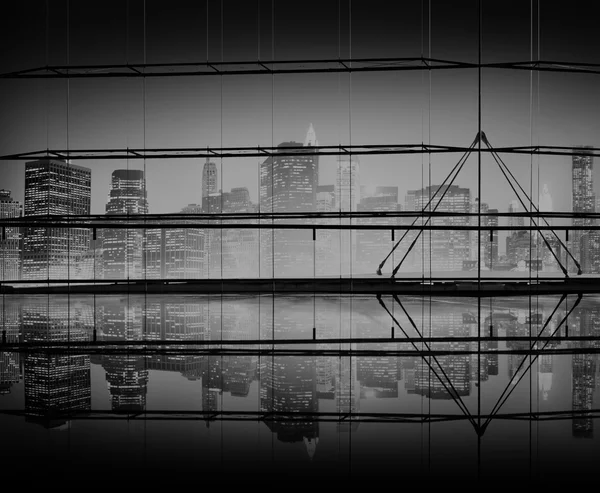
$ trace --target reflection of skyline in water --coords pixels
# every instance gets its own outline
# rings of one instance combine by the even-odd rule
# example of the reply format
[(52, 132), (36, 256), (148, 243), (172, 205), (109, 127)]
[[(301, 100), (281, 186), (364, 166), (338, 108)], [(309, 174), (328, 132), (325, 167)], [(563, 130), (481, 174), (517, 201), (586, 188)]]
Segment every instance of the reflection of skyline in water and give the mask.
[[(469, 412), (476, 414), (477, 386), (482, 392), (482, 414), (491, 411), (503, 388), (520, 390), (509, 406), (512, 410), (526, 395), (528, 384), (546, 409), (557, 410), (568, 389), (556, 386), (556, 377), (563, 381), (568, 357), (571, 374), (570, 409), (584, 414), (572, 418), (572, 436), (593, 438), (594, 418), (584, 413), (593, 409), (597, 383), (598, 355), (584, 352), (567, 356), (540, 353), (531, 371), (527, 368), (533, 357), (520, 354), (465, 353), (470, 350), (529, 349), (531, 342), (521, 340), (472, 342), (463, 340), (429, 343), (431, 348), (459, 353), (434, 356), (358, 355), (353, 357), (321, 355), (194, 354), (190, 352), (142, 355), (132, 350), (132, 354), (64, 354), (44, 352), (2, 352), (0, 359), (0, 400), (22, 384), (27, 418), (53, 428), (65, 425), (70, 415), (92, 412), (92, 394), (99, 391), (92, 385), (91, 374), (102, 369), (109, 399), (99, 410), (133, 414), (162, 409), (155, 403), (149, 406), (148, 389), (159, 372), (173, 372), (197, 386), (198, 402), (207, 426), (213, 421), (210, 414), (233, 410), (243, 402), (256, 411), (275, 414), (264, 423), (280, 442), (302, 444), (309, 456), (314, 457), (320, 438), (320, 422), (316, 414), (324, 410), (340, 415), (336, 428), (339, 432), (359, 430), (360, 413), (389, 412), (420, 407), (421, 397), (431, 402), (430, 407), (460, 415), (461, 409), (451, 401), (461, 398)], [(307, 339), (295, 349), (360, 349), (394, 350), (410, 348), (410, 343), (390, 341), (315, 344), (312, 339), (314, 327), (318, 339), (353, 338), (389, 338), (392, 322), (373, 298), (296, 298), (250, 297), (243, 299), (215, 297), (56, 297), (6, 298), (3, 305), (3, 336), (7, 342), (86, 341), (143, 341), (262, 340), (261, 348), (272, 348), (272, 340)], [(516, 337), (542, 334), (546, 336), (600, 336), (600, 305), (586, 299), (570, 316), (566, 325), (558, 326), (569, 308), (563, 304), (557, 308), (558, 298), (543, 298), (530, 306), (527, 300), (494, 300), (492, 307), (481, 305), (481, 335)], [(424, 337), (466, 337), (478, 335), (477, 303), (472, 300), (405, 301), (405, 307)], [(598, 341), (553, 341), (548, 344), (536, 343), (540, 348), (599, 348)], [(416, 335), (401, 312), (397, 307), (394, 314), (408, 335)], [(396, 339), (404, 337), (396, 326)]]

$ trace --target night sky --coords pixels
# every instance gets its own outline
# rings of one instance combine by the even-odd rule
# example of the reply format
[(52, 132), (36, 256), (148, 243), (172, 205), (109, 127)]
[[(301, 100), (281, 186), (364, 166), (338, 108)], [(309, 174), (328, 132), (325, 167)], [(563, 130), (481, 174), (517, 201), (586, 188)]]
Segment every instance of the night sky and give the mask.
[[(0, 154), (56, 148), (195, 147), (268, 146), (287, 141), (303, 142), (310, 122), (314, 125), (320, 145), (357, 144), (444, 144), (468, 146), (476, 135), (478, 124), (477, 69), (329, 74), (184, 77), (137, 79), (0, 80)], [(478, 55), (478, 1), (351, 1), (347, 0), (292, 1), (160, 1), (142, 0), (89, 2), (61, 0), (30, 1), (3, 4), (4, 28), (0, 34), (0, 72), (6, 72), (49, 64), (158, 63), (166, 62), (309, 59), (356, 57), (421, 57), (476, 62)], [(494, 146), (523, 145), (600, 145), (600, 86), (595, 75), (486, 69), (482, 73), (482, 128)], [(600, 40), (596, 33), (594, 1), (576, 1), (565, 4), (518, 1), (482, 1), (482, 62), (536, 60), (600, 62)], [(430, 164), (432, 184), (439, 184), (460, 155), (360, 156), (362, 185), (398, 185), (402, 203), (406, 191), (428, 185)], [(203, 160), (175, 159), (146, 162), (148, 197), (151, 213), (177, 212), (187, 204), (201, 202), (201, 175)], [(535, 198), (546, 182), (557, 210), (571, 211), (570, 157), (504, 155), (504, 160)], [(257, 200), (259, 158), (218, 160), (220, 189), (248, 186), (253, 201)], [(112, 170), (119, 168), (143, 168), (143, 161), (77, 161), (92, 168), (92, 213), (104, 213)], [(514, 196), (490, 157), (483, 156), (482, 200), (504, 212)], [(23, 200), (24, 163), (3, 161), (0, 187), (11, 189), (15, 198)], [(473, 155), (455, 183), (477, 193), (477, 158)], [(335, 182), (335, 157), (321, 157), (321, 185)]]

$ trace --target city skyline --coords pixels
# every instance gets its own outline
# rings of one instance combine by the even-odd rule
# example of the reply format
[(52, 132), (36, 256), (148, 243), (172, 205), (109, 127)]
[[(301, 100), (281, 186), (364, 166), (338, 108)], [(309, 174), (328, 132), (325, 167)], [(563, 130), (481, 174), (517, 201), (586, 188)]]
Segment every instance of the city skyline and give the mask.
[(0, 41), (0, 397), (1, 460), (8, 477), (24, 476), (29, 487), (60, 488), (83, 472), (98, 485), (156, 487), (158, 479), (259, 489), (290, 486), (297, 477), (310, 487), (374, 484), (496, 483), (499, 477), (517, 484), (595, 483), (600, 414), (600, 115), (600, 51), (595, 0), (569, 2), (456, 0), (305, 0), (301, 3), (271, 0), (105, 0), (101, 2), (32, 0), (5, 3)]
[[(474, 197), (470, 189), (454, 184), (444, 184), (407, 191), (402, 205), (397, 187), (361, 184), (360, 161), (338, 158), (335, 184), (319, 185), (319, 156), (311, 154), (311, 147), (318, 144), (315, 128), (310, 124), (303, 144), (294, 141), (281, 143), (277, 151), (295, 150), (266, 158), (261, 164), (260, 203), (252, 203), (248, 187), (234, 187), (228, 193), (219, 187), (219, 169), (208, 158), (203, 166), (201, 205), (188, 204), (180, 213), (333, 212), (343, 210), (364, 212), (436, 210), (455, 213), (455, 217), (442, 217), (426, 220), (433, 225), (458, 225), (455, 232), (410, 232), (401, 250), (404, 256), (394, 270), (468, 271), (476, 269), (481, 258), (481, 270), (544, 271), (567, 273), (570, 256), (572, 272), (595, 273), (600, 271), (600, 243), (592, 219), (573, 219), (573, 226), (590, 225), (590, 231), (575, 231), (565, 244), (556, 233), (532, 234), (525, 231), (499, 233), (498, 226), (524, 225), (524, 219), (484, 216), (482, 226), (489, 226), (491, 236), (459, 229), (478, 225), (477, 217), (467, 218), (468, 213), (498, 214), (498, 210)], [(298, 230), (270, 231), (200, 228), (152, 229), (148, 223), (143, 229), (107, 228), (96, 230), (77, 228), (70, 232), (31, 227), (12, 233), (23, 240), (23, 244), (12, 242), (21, 253), (15, 270), (14, 255), (8, 254), (2, 260), (3, 279), (124, 279), (141, 279), (225, 277), (297, 277), (306, 275), (305, 266), (313, 262), (313, 276), (335, 275), (339, 263), (339, 275), (370, 273), (390, 247), (385, 230), (372, 235), (327, 232), (311, 239), (307, 231)], [(56, 158), (27, 162), (26, 200), (23, 206), (25, 216), (55, 214), (88, 215), (92, 187), (91, 170)], [(105, 210), (107, 215), (146, 215), (151, 210), (144, 170), (116, 169), (112, 174)], [(593, 157), (585, 147), (572, 156), (573, 212), (594, 213), (596, 204), (593, 179)], [(531, 207), (533, 211), (554, 212), (553, 197), (545, 183), (535, 203), (521, 187), (522, 194), (507, 204), (508, 212), (518, 212)], [(366, 222), (399, 228), (412, 222), (410, 218), (382, 219)], [(10, 197), (2, 210), (2, 217), (14, 218), (22, 206)], [(551, 219), (539, 221), (541, 225), (556, 223)], [(450, 182), (458, 182), (459, 168)], [(258, 268), (249, 267), (258, 261)]]

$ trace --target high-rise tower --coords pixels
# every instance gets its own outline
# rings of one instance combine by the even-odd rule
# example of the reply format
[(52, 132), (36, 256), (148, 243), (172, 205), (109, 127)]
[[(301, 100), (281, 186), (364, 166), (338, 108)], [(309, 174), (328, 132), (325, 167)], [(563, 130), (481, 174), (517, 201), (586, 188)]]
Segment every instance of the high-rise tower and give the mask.
[[(260, 212), (312, 212), (316, 210), (316, 195), (318, 183), (318, 156), (313, 154), (298, 142), (284, 142), (278, 146), (277, 152), (262, 163), (260, 167)], [(306, 266), (313, 263), (313, 251), (311, 231), (290, 229), (281, 231), (261, 230), (261, 276), (286, 277), (292, 275), (306, 276)], [(290, 150), (291, 147), (304, 147), (303, 149)], [(299, 219), (294, 221), (301, 223), (305, 220)]]
[(202, 197), (203, 199), (209, 196), (209, 194), (215, 193), (219, 191), (218, 182), (218, 176), (217, 167), (215, 163), (206, 158), (206, 161), (203, 168), (202, 177)]
[[(114, 229), (106, 229), (103, 234), (104, 277), (108, 279), (116, 279), (140, 277), (142, 273), (142, 261), (143, 231), (139, 229)], [(112, 173), (111, 184), (108, 201), (106, 205), (106, 211), (107, 215), (146, 214), (148, 210), (147, 195), (143, 170), (118, 169)], [(151, 258), (151, 252), (145, 252)]]
[[(22, 238), (21, 229), (17, 227), (4, 227), (0, 239), (0, 280), (20, 280), (21, 254), (21, 242)], [(16, 218), (22, 216), (22, 207), (20, 203), (12, 199), (10, 190), (0, 190), (0, 218)]]
[[(25, 168), (25, 191), (24, 216), (51, 215), (89, 215), (91, 196), (91, 170), (62, 160), (54, 159), (41, 159), (37, 161), (27, 162)], [(90, 230), (86, 228), (58, 228), (42, 226), (25, 228), (23, 243), (23, 261), (22, 270), (24, 279), (56, 279), (72, 277), (71, 265), (76, 263), (79, 256), (88, 252), (90, 241)]]
[[(588, 147), (580, 147), (582, 149), (572, 156), (572, 209), (574, 213), (586, 213), (595, 212), (595, 195), (593, 189), (593, 156)], [(589, 232), (581, 230), (576, 230), (572, 232), (571, 248), (571, 252), (577, 260), (581, 258), (581, 248), (582, 238)], [(590, 218), (575, 218), (573, 220), (573, 226), (583, 226), (592, 225), (594, 221)]]

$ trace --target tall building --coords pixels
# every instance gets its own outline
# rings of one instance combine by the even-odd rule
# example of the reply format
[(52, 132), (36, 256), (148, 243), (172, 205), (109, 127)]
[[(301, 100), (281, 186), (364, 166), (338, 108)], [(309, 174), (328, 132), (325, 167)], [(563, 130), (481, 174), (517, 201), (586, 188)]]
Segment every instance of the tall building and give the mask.
[[(305, 139), (304, 144), (305, 147), (314, 147), (319, 146), (319, 143), (316, 134), (315, 130), (312, 123), (310, 123)], [(315, 156), (316, 160), (315, 173), (315, 181), (317, 187), (320, 181), (319, 180), (319, 163), (318, 158), (319, 157)]]
[[(21, 276), (21, 260), (22, 238), (21, 228), (17, 227), (3, 227), (0, 239), (0, 280), (19, 280)], [(20, 203), (12, 199), (10, 190), (0, 190), (0, 218), (17, 218), (21, 216), (23, 211)]]
[[(55, 159), (42, 159), (35, 161), (27, 162), (25, 166), (25, 189), (24, 216), (53, 215), (89, 215), (91, 196), (91, 169), (71, 164), (67, 161)], [(90, 228), (58, 228), (42, 226), (24, 228), (22, 271), (24, 279), (58, 279), (72, 277), (72, 269), (78, 256), (88, 252), (90, 243)]]
[[(299, 212), (312, 212), (316, 210), (316, 200), (318, 181), (318, 157), (307, 150), (301, 149), (291, 150), (286, 148), (303, 146), (296, 142), (284, 142), (278, 146), (277, 152), (265, 160), (260, 167), (260, 211), (264, 213)], [(303, 277), (307, 275), (307, 266), (312, 265), (314, 260), (314, 248), (311, 230), (273, 230), (262, 229), (261, 234), (261, 277), (285, 277), (294, 276)], [(306, 223), (304, 219), (285, 220), (288, 222)]]
[[(138, 278), (142, 277), (142, 271), (144, 233), (142, 229), (109, 228), (103, 231), (103, 250), (104, 278), (111, 279)], [(144, 172), (140, 170), (119, 169), (112, 172), (111, 186), (106, 207), (106, 215), (144, 214), (148, 213), (148, 204)], [(154, 261), (154, 251), (144, 251), (148, 265)], [(160, 235), (160, 230), (148, 230), (146, 234), (153, 235), (157, 231)]]
[[(356, 240), (355, 257), (357, 270), (362, 273), (374, 273), (380, 263), (385, 257), (393, 246), (391, 231), (391, 227), (399, 225), (398, 218), (380, 217), (376, 218), (367, 218), (359, 220), (361, 224), (383, 225), (390, 226), (390, 229), (374, 230), (359, 230), (355, 232)], [(390, 195), (382, 194), (376, 195), (363, 198), (358, 206), (358, 211), (365, 212), (394, 212), (399, 211), (401, 207), (397, 202), (398, 191), (396, 186)], [(396, 255), (394, 259), (398, 260), (401, 258)]]
[[(508, 217), (508, 227), (522, 227), (524, 224), (524, 217), (520, 216), (513, 217)], [(508, 212), (512, 214), (513, 213), (517, 213), (521, 212), (520, 202), (516, 200), (512, 200), (509, 204), (508, 208)]]
[[(341, 212), (356, 212), (360, 199), (359, 164), (358, 157), (338, 156), (337, 163), (335, 187), (335, 210)], [(352, 265), (356, 259), (356, 244), (357, 238), (355, 232), (348, 230), (340, 230), (340, 275), (350, 275), (353, 271)], [(350, 219), (344, 218), (340, 220), (341, 224), (349, 225), (351, 223)]]
[[(223, 212), (223, 198), (218, 186), (218, 172), (216, 164), (207, 158), (203, 168), (202, 177), (202, 212), (206, 214), (219, 213)], [(218, 229), (206, 228), (204, 231), (204, 257), (205, 261), (203, 275), (208, 278), (221, 276), (221, 255), (222, 230)]]
[[(198, 279), (204, 276), (204, 263), (205, 247), (204, 242), (206, 229), (195, 228), (172, 228), (150, 229), (146, 230), (143, 243), (144, 271), (144, 277), (148, 279)], [(198, 213), (198, 205), (192, 204), (181, 209), (181, 213), (186, 214)]]
[[(470, 260), (476, 260), (481, 259), (482, 264), (481, 269), (493, 269), (494, 265), (498, 263), (498, 216), (493, 216), (487, 215), (488, 213), (495, 214), (499, 213), (497, 209), (489, 209), (488, 203), (480, 203), (477, 197), (471, 206), (471, 212), (476, 214), (479, 209), (482, 214), (487, 214), (481, 217), (481, 226), (490, 229), (480, 232), (476, 230), (470, 231)], [(478, 227), (479, 219), (475, 216), (471, 216), (471, 224)], [(479, 257), (477, 251), (479, 245), (480, 251)]]
[[(317, 231), (316, 242), (316, 268), (317, 276), (321, 275), (325, 276), (330, 275), (340, 274), (341, 270), (340, 260), (341, 242), (341, 230), (322, 229)], [(330, 185), (319, 185), (317, 189), (317, 201), (316, 208), (317, 212), (335, 212), (335, 185)], [(320, 220), (324, 224), (332, 224), (339, 223), (339, 219), (329, 218)]]
[[(259, 241), (259, 231), (255, 229), (243, 228), (222, 229), (222, 251), (223, 277), (258, 277)], [(232, 188), (230, 192), (223, 194), (224, 213), (254, 213), (257, 209), (256, 204), (252, 203), (247, 187)], [(243, 222), (256, 223), (255, 219), (248, 219)], [(238, 219), (232, 222), (240, 222)]]
[(202, 177), (202, 198), (210, 196), (209, 194), (218, 192), (219, 189), (218, 184), (218, 176), (217, 167), (215, 163), (206, 158), (206, 161), (203, 168)]
[[(595, 212), (595, 195), (593, 189), (593, 156), (588, 147), (581, 147), (579, 151), (572, 156), (572, 211), (575, 213), (590, 213)], [(572, 232), (570, 249), (575, 258), (579, 260), (581, 257), (581, 243), (582, 237), (586, 235), (588, 231), (580, 230), (576, 230)], [(573, 220), (573, 226), (585, 226), (593, 224), (593, 219), (587, 218), (575, 218)]]
[[(469, 260), (470, 254), (470, 239), (468, 230), (455, 229), (457, 230), (424, 231), (414, 247), (417, 267), (426, 271), (431, 267), (431, 272), (452, 270), (459, 271), (463, 269), (463, 260)], [(433, 217), (429, 223), (433, 225), (460, 226), (469, 226), (470, 217), (463, 215), (471, 211), (471, 197), (469, 189), (453, 185), (449, 186), (445, 185), (443, 189), (436, 185), (409, 192), (409, 196), (414, 195), (415, 210), (432, 210), (455, 213), (455, 216), (443, 217)], [(438, 191), (430, 206), (426, 206), (430, 199)]]
[(359, 161), (357, 157), (353, 157), (339, 156), (337, 162), (335, 189), (335, 198), (336, 210), (344, 212), (351, 212), (357, 210), (357, 206), (360, 202), (360, 194), (361, 190), (360, 183), (360, 172)]

